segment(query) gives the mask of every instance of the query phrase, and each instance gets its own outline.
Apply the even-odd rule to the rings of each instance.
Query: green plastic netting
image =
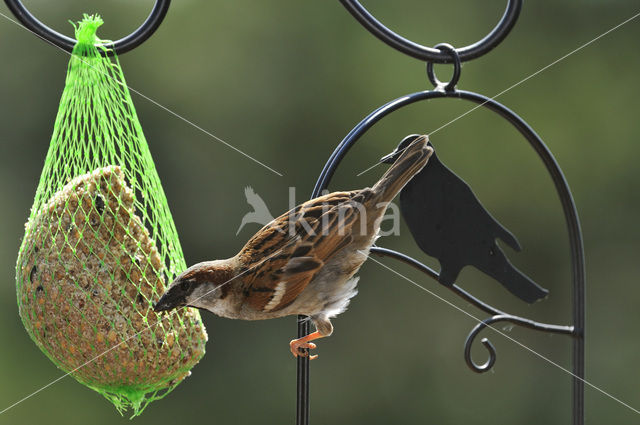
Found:
[[[99,16],[85,16],[74,31],[78,41],[73,51],[49,149],[17,260],[16,278],[19,312],[26,329],[39,348],[58,366],[79,381],[107,397],[121,413],[130,407],[136,416],[152,401],[163,397],[183,379],[204,354],[207,335],[197,310],[183,309],[168,315],[155,314],[152,307],[178,272],[186,268],[180,244],[162,187],[139,122],[117,58],[106,56],[108,42],[96,38],[96,30],[103,23]]]

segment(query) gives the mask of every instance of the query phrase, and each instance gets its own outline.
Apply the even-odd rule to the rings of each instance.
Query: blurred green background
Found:
[[[250,210],[242,189],[250,184],[276,214],[288,208],[288,187],[295,187],[298,202],[308,197],[321,168],[339,140],[372,109],[402,94],[429,88],[422,63],[394,51],[367,33],[336,1],[211,1],[177,0],[156,35],[121,60],[129,86],[284,174],[277,176],[134,93],[133,98],[165,188],[188,263],[233,255],[259,226],[248,224],[236,238],[241,217]],[[347,312],[334,321],[335,334],[319,344],[320,358],[311,365],[311,416],[313,424],[455,424],[468,423],[567,424],[570,419],[570,376],[503,337],[485,330],[499,352],[493,372],[478,376],[464,365],[462,345],[475,321],[371,261],[361,269],[360,292]],[[638,18],[498,98],[528,121],[555,153],[573,190],[584,230],[587,266],[587,380],[634,406],[640,408],[637,325],[640,319],[638,275],[640,238],[638,180],[640,22]],[[8,20],[10,13],[2,3],[0,21],[0,257],[0,411],[63,374],[35,346],[22,327],[15,302],[14,269],[16,255],[45,156],[69,57]],[[519,255],[505,248],[514,263],[552,292],[548,300],[528,307],[472,268],[463,270],[460,285],[504,310],[549,323],[568,324],[571,318],[568,242],[558,199],[538,157],[511,126],[489,111],[477,110],[434,134],[432,140],[442,160],[470,183],[487,208],[518,237],[524,249]],[[135,424],[218,423],[222,424],[293,423],[295,411],[295,364],[286,345],[295,335],[295,318],[258,322],[231,321],[204,314],[210,338],[207,355],[190,377],[163,401],[152,403]],[[638,1],[541,1],[527,2],[512,34],[489,55],[464,64],[459,87],[492,96],[637,13]],[[389,27],[414,40],[430,45],[445,41],[461,47],[482,38],[501,16],[506,1],[367,0],[363,3]],[[408,133],[430,132],[470,109],[473,104],[452,100],[438,100],[406,108],[378,124],[347,157],[331,186],[335,189],[359,188],[374,183],[382,167],[356,177]],[[67,377],[1,415],[1,424],[128,424],[104,398]],[[134,30],[146,16],[154,1],[30,1],[24,2],[40,20],[71,36],[69,19],[78,20],[83,12],[100,13],[106,22],[98,36],[115,39]],[[588,386],[586,390],[587,424],[638,424],[638,415]],[[513,327],[509,335],[566,368],[570,368],[570,339]],[[476,316],[486,317],[427,278],[386,258],[383,262]],[[381,239],[379,245],[396,248],[438,266],[418,250],[404,224],[400,236]],[[473,349],[476,361],[483,362],[487,353],[479,344]],[[451,72],[446,66],[435,67],[442,80]]]

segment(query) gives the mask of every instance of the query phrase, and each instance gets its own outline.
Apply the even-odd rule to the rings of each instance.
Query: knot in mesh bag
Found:
[[[19,312],[26,329],[39,348],[59,367],[87,386],[103,394],[122,412],[130,407],[137,416],[149,402],[165,395],[187,376],[204,353],[207,336],[198,311],[186,307],[171,314],[156,314],[152,307],[178,272],[186,267],[171,214],[118,61],[103,54],[107,47],[95,34],[102,21],[98,16],[86,16],[76,29],[77,44],[72,55],[50,145],[17,261],[16,280]]]

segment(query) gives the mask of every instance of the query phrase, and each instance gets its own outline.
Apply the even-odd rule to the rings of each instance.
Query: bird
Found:
[[[345,311],[352,297],[356,295],[358,278],[354,276],[368,257],[369,250],[377,238],[381,222],[388,205],[410,179],[424,167],[434,150],[427,145],[428,138],[425,134],[413,141],[373,186],[358,190],[333,192],[305,202],[276,218],[257,232],[235,256],[225,259],[201,262],[190,267],[176,277],[154,306],[155,312],[166,311],[186,306],[207,310],[219,316],[233,319],[262,320],[294,315],[305,315],[315,326],[315,332],[289,342],[289,348],[294,357],[300,356],[315,359],[317,355],[309,356],[308,350],[316,348],[314,340],[330,336],[333,332],[332,318]]]
[[[446,286],[453,285],[464,265],[472,265],[499,282],[510,292],[526,302],[532,303],[546,297],[548,292],[510,263],[508,259],[496,242],[497,237],[516,251],[520,251],[521,247],[514,235],[491,216],[474,194],[470,186],[443,164],[434,152],[429,162],[402,190],[400,196],[400,210],[418,246],[427,254],[438,259],[440,264],[439,281]],[[401,141],[395,151],[381,159],[382,163],[392,164],[401,157],[403,151],[417,139],[420,135],[410,135]]]
[[[272,221],[273,217],[263,199],[257,194],[255,192],[251,186],[247,186],[244,191],[247,203],[253,207],[253,211],[247,213],[243,217],[240,225],[236,232],[236,237],[247,223],[256,223],[264,226],[266,224]]]

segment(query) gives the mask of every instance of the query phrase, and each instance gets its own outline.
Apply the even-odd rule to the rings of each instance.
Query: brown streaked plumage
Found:
[[[346,310],[351,298],[357,293],[354,275],[365,261],[370,248],[377,237],[380,223],[388,204],[409,180],[425,166],[432,152],[426,136],[421,136],[408,147],[373,187],[353,191],[335,192],[307,201],[269,223],[256,233],[234,257],[196,264],[178,276],[155,306],[157,312],[187,305],[208,310],[222,317],[249,320],[260,320],[299,314],[309,316],[317,328],[316,332],[291,342],[290,348],[294,356],[307,354],[299,348],[315,348],[312,340],[330,335],[334,329],[329,319]]]

